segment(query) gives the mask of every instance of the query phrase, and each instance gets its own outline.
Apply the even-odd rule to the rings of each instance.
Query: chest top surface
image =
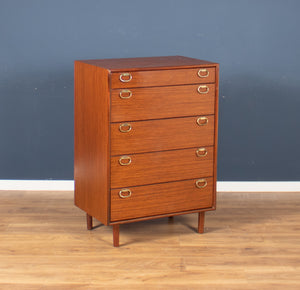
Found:
[[[124,71],[149,70],[169,69],[184,68],[192,68],[202,66],[214,66],[217,64],[212,62],[181,56],[162,56],[160,57],[147,57],[131,58],[109,59],[101,59],[81,60],[78,61],[81,62],[100,67],[104,68],[112,72]]]

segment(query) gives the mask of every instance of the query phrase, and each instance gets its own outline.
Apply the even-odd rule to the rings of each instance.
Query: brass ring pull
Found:
[[[120,74],[120,81],[123,82],[130,82],[132,79],[132,75],[129,73],[124,73]]]
[[[119,164],[123,166],[126,166],[131,164],[131,157],[129,156],[121,156],[119,160]]]
[[[198,179],[195,183],[196,187],[200,189],[205,188],[207,185],[207,180],[205,179]]]
[[[197,73],[200,78],[205,78],[209,76],[209,71],[206,69],[199,69],[198,73]]]
[[[120,132],[125,133],[129,132],[130,130],[131,132],[132,126],[128,123],[122,123],[119,127]]]
[[[203,157],[207,155],[208,153],[206,149],[207,148],[200,148],[196,150],[196,153],[197,157]]]
[[[197,90],[198,90],[198,93],[203,94],[207,94],[209,91],[209,87],[206,85],[200,85]],[[206,90],[201,90],[201,89],[205,89]]]
[[[131,190],[126,188],[122,189],[119,191],[119,194],[120,198],[129,198],[132,194]]]
[[[129,90],[126,89],[122,90],[121,90],[119,94],[120,98],[124,99],[128,99],[131,98],[132,94],[133,93]],[[126,95],[127,94],[129,95]]]
[[[208,118],[206,117],[199,117],[196,122],[198,122],[196,123],[200,126],[203,126],[208,124]]]

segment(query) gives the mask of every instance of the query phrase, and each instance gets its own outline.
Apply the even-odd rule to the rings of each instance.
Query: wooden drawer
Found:
[[[215,67],[198,67],[200,68],[182,69],[167,70],[145,71],[140,71],[128,72],[126,71],[118,73],[111,73],[110,77],[111,85],[111,89],[120,88],[147,87],[150,86],[159,86],[182,85],[187,84],[210,83],[214,83],[216,78],[215,77]]]
[[[214,114],[215,96],[215,84],[204,84],[202,85],[191,85],[179,86],[157,87],[139,88],[125,89],[116,89],[111,91],[111,121],[114,122],[134,120],[138,120],[155,119],[173,117]]]
[[[195,148],[157,152],[153,153],[134,154],[111,157],[111,188],[116,188],[149,184],[196,178],[200,176],[213,176],[213,147],[201,147],[206,149],[200,152],[200,158],[196,153],[199,148]],[[124,164],[131,163],[127,165],[121,165],[120,163]]]
[[[155,120],[118,123],[111,123],[111,154],[114,155],[145,152],[166,150],[202,146],[214,145],[214,115],[210,115],[208,116],[201,116],[180,118]],[[200,120],[200,124],[204,123],[206,125],[198,125],[196,120]],[[120,132],[120,126],[122,131],[132,129],[128,132]]]
[[[213,177],[182,181],[134,187],[127,187],[130,191],[119,189],[111,190],[111,221],[115,221],[143,217],[193,210],[204,208],[209,208],[213,206],[214,199],[213,192]],[[198,188],[195,183],[199,180],[198,185],[204,187],[206,179],[207,185],[203,188]],[[128,197],[122,198],[119,196],[127,196],[130,194],[132,195]]]

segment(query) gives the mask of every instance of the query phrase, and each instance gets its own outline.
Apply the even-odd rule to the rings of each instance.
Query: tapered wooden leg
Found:
[[[86,214],[87,222],[87,228],[88,230],[92,230],[93,226],[93,217],[88,214]]]
[[[113,246],[115,247],[119,247],[119,225],[113,225]]]
[[[198,217],[198,233],[203,233],[204,231],[204,224],[205,216],[205,212],[199,212]]]

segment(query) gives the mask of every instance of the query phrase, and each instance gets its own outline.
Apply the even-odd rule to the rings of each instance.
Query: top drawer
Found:
[[[124,88],[137,87],[158,86],[177,85],[190,84],[207,83],[211,83],[215,82],[215,67],[205,67],[207,68],[180,69],[168,70],[146,71],[123,72],[117,73],[112,73],[110,76],[111,84],[111,88]]]

